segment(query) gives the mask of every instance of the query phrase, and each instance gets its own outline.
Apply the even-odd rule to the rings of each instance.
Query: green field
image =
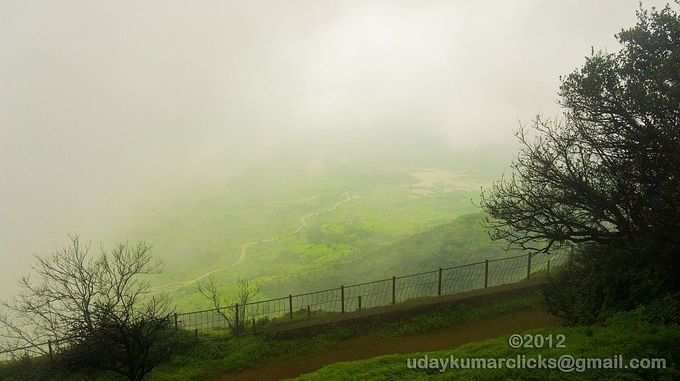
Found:
[[[478,200],[480,188],[502,173],[506,160],[500,153],[481,158],[478,151],[454,152],[432,140],[428,151],[416,150],[404,142],[375,152],[365,145],[354,149],[352,157],[343,157],[337,147],[325,145],[308,150],[298,156],[286,156],[272,164],[253,164],[238,174],[184,194],[166,195],[141,209],[138,218],[117,230],[117,239],[150,241],[154,247],[154,254],[163,261],[164,272],[153,279],[154,292],[167,293],[180,311],[204,308],[208,305],[197,292],[197,284],[212,276],[229,298],[238,279],[249,279],[260,286],[259,298],[272,297],[405,273],[414,272],[503,254],[502,246],[490,242],[482,227]]]

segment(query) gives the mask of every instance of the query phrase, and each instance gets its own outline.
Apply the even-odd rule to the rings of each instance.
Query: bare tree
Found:
[[[93,300],[96,296],[97,261],[89,257],[90,245],[82,245],[77,236],[72,236],[68,247],[58,251],[48,258],[36,257],[37,264],[33,266],[34,279],[28,275],[20,280],[20,292],[13,302],[4,302],[3,307],[9,312],[0,319],[0,325],[4,328],[3,337],[20,345],[33,345],[50,340],[54,341],[70,337],[76,329],[80,331],[84,328],[93,328],[91,318],[93,307]],[[44,347],[37,349],[44,352]]]
[[[215,282],[214,278],[210,277],[206,282],[199,283],[198,290],[211,304],[218,314],[226,321],[229,328],[236,334],[240,332],[248,320],[247,311],[247,304],[259,293],[259,288],[247,280],[241,279],[237,281],[237,291],[234,299],[225,301]]]
[[[25,277],[20,281],[21,293],[11,302],[2,303],[7,313],[0,316],[1,335],[15,347],[28,345],[45,354],[47,349],[39,344],[48,341],[63,343],[65,357],[73,366],[84,366],[110,370],[126,376],[132,381],[142,380],[163,357],[166,348],[161,349],[164,329],[168,326],[170,312],[164,299],[151,296],[144,275],[159,273],[159,265],[152,260],[151,247],[143,241],[135,245],[121,244],[110,251],[102,250],[99,256],[90,256],[90,244],[83,245],[77,236],[71,236],[69,246],[45,258],[37,257],[37,263],[33,268],[34,278]]]

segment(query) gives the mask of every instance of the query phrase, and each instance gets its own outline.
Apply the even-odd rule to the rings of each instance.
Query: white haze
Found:
[[[124,225],[137,205],[155,194],[167,194],[237,172],[245,161],[269,159],[268,153],[288,135],[361,134],[413,128],[441,133],[454,149],[509,142],[519,120],[528,121],[537,113],[558,116],[557,97],[558,77],[579,66],[592,47],[612,50],[617,48],[613,33],[633,24],[637,0],[528,1],[343,1],[321,0],[295,1],[4,1],[0,1],[0,290],[9,295],[20,274],[27,272],[32,256],[61,246],[67,233],[78,231],[94,241],[114,226]],[[385,145],[394,136],[386,132]]]

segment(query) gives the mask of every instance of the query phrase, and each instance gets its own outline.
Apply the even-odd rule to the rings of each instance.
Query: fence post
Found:
[[[438,273],[438,296],[441,296],[442,294],[442,268],[439,268]]]
[[[392,304],[396,304],[396,276],[393,276],[392,279]]]
[[[230,307],[234,308],[234,325],[233,329],[235,337],[239,335],[243,332],[247,333],[247,318],[245,308],[248,304],[241,306],[237,303]],[[172,317],[175,331],[179,329],[179,316],[183,316],[183,330],[191,331],[191,326],[195,326],[196,324],[187,324],[184,318],[188,318],[188,313],[181,313],[173,312]],[[489,288],[489,262],[501,260],[499,259],[484,259],[484,288]],[[574,266],[575,246],[571,246],[568,254],[567,263],[564,265],[558,263],[558,267],[567,265],[568,269]],[[438,269],[437,292],[438,296],[443,296],[443,267]],[[396,295],[397,289],[397,276],[392,276],[392,287],[391,304],[395,305],[397,301]],[[534,253],[527,254],[526,280],[530,279],[532,275],[532,258]],[[289,317],[292,321],[294,317],[293,304],[293,295],[289,293],[288,300]],[[344,285],[340,285],[341,299],[341,308],[342,314],[346,312]],[[54,356],[53,349],[53,345],[58,344],[59,341],[46,343],[49,347],[49,354],[50,358]],[[551,263],[553,258],[548,256],[546,266],[546,271],[548,275],[551,273]],[[358,294],[358,310],[362,311],[362,296]],[[311,305],[306,305],[307,317],[311,320]],[[271,300],[280,303],[284,301],[285,297]],[[304,307],[299,305],[301,316],[304,317]],[[253,318],[253,330],[256,330],[257,321]],[[390,279],[388,278],[376,282],[382,284]],[[203,314],[205,317],[205,324],[209,324],[207,314]],[[483,262],[478,262],[470,265],[477,266]],[[198,336],[198,329],[194,329],[195,336]],[[285,316],[285,307],[284,310],[279,312]],[[196,317],[192,317],[192,321],[195,323]],[[240,307],[244,307],[244,311],[240,311]],[[434,271],[427,273],[430,274],[434,273]],[[229,307],[222,307],[221,310]],[[522,256],[517,256],[517,260]],[[169,315],[165,320],[169,320]],[[403,279],[410,275],[400,278]],[[352,311],[350,303],[350,312]]]
[[[307,305],[307,315],[308,319],[311,318],[311,309],[310,305]]]
[[[52,361],[54,356],[53,354],[53,350],[52,341],[50,340],[48,341],[48,345],[49,357],[50,361]]]
[[[253,333],[257,333],[256,330],[256,319],[254,318],[252,318],[252,321]]]
[[[340,286],[341,296],[341,313],[345,313],[345,307],[344,290],[344,285],[342,285]]]
[[[530,253],[528,254],[527,269],[527,274],[526,279],[530,279],[531,273],[531,268],[532,254]]]
[[[239,334],[240,323],[239,320],[239,305],[237,302],[234,306],[235,310],[235,326],[234,330],[235,336],[238,336]]]

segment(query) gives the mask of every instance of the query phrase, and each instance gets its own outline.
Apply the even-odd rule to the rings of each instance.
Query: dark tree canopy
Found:
[[[565,112],[562,119],[553,121],[537,118],[531,129],[520,129],[518,135],[522,148],[512,165],[513,173],[511,178],[502,179],[483,192],[482,205],[489,215],[492,238],[503,239],[523,248],[547,252],[566,243],[590,242],[599,244],[649,242],[677,242],[680,234],[680,16],[671,6],[662,9],[638,10],[638,24],[615,35],[623,48],[615,53],[597,52],[586,58],[585,65],[562,79],[559,95]]]

